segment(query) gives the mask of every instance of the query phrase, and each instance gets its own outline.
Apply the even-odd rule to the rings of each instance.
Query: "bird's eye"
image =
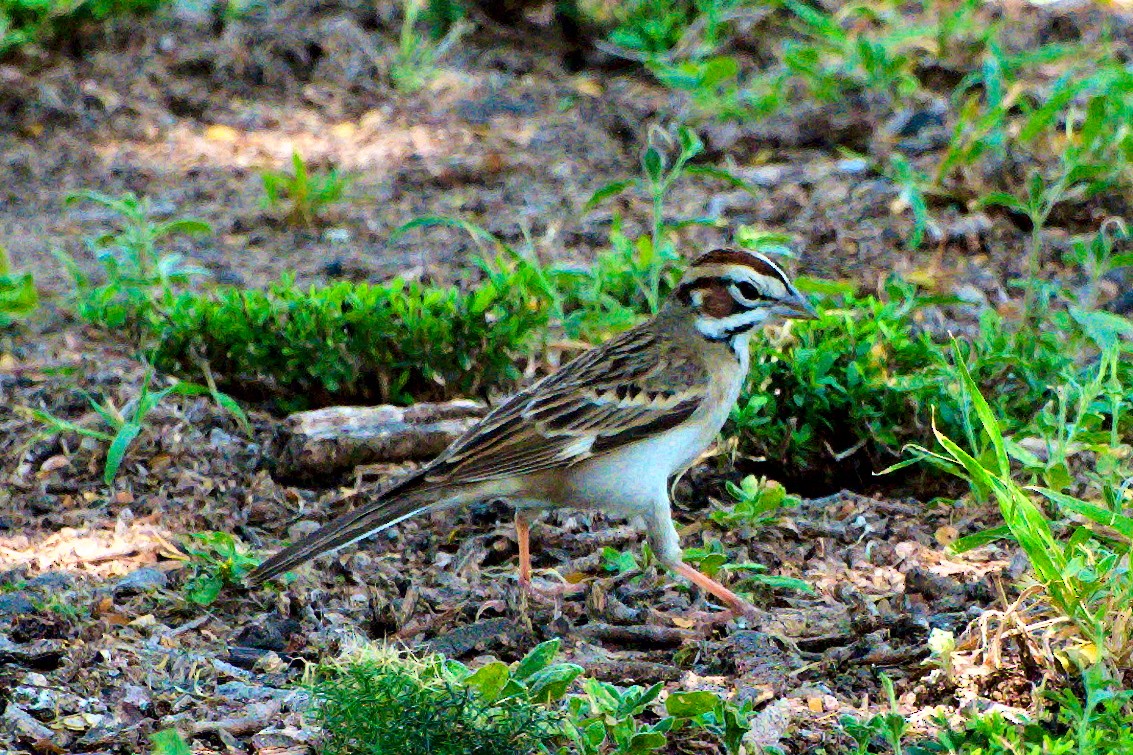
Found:
[[[736,287],[739,293],[746,299],[750,301],[756,301],[765,298],[755,285],[747,281],[742,281],[736,284]]]

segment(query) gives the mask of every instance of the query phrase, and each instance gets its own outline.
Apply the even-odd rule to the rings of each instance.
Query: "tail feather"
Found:
[[[396,498],[365,505],[342,515],[307,537],[283,549],[258,566],[245,577],[245,583],[251,586],[257,585],[292,569],[317,556],[337,550],[370,535],[375,534],[406,519],[433,507],[432,503],[422,503],[418,498]]]

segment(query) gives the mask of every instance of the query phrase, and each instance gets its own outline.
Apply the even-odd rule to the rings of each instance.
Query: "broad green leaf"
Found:
[[[1012,538],[1011,528],[1003,525],[959,538],[950,544],[948,548],[952,553],[963,553],[999,540]]]
[[[153,733],[148,737],[152,745],[151,755],[191,755],[190,746],[176,729],[166,729]]]
[[[521,681],[527,679],[533,674],[545,668],[552,661],[562,642],[557,638],[541,643],[531,650],[518,664],[514,672],[514,676]]]
[[[527,680],[531,700],[540,703],[547,703],[556,701],[562,698],[570,684],[585,670],[580,666],[573,664],[563,663],[550,666],[534,673]]]
[[[223,580],[218,576],[211,575],[201,577],[197,579],[192,583],[192,587],[187,591],[187,596],[189,600],[203,606],[211,605],[218,598],[223,586]]]
[[[719,701],[719,696],[709,691],[702,690],[689,692],[676,692],[670,695],[665,701],[665,709],[671,716],[689,718],[703,714],[713,710]]]
[[[667,744],[667,739],[664,734],[656,732],[644,732],[633,735],[624,751],[626,755],[643,755],[649,753],[655,752]]]
[[[128,422],[122,425],[108,448],[103,477],[105,484],[110,485],[116,476],[129,446],[141,431],[142,426],[135,422]]]
[[[645,152],[642,158],[642,163],[645,173],[653,183],[658,183],[661,179],[664,168],[664,159],[659,151],[654,147],[649,147]]]
[[[1103,506],[1076,498],[1049,488],[1037,487],[1031,488],[1046,497],[1063,509],[1080,515],[1098,524],[1115,529],[1125,537],[1133,541],[1133,518]]]
[[[510,674],[507,664],[499,661],[494,661],[483,666],[477,670],[470,676],[463,681],[466,685],[478,689],[485,699],[489,702],[495,701],[509,680]]]

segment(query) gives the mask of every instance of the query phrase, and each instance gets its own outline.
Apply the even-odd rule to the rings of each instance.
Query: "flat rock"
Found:
[[[395,463],[431,459],[442,451],[488,411],[484,404],[467,399],[440,403],[423,403],[408,407],[385,405],[370,407],[334,407],[291,414],[284,423],[282,447],[278,454],[281,473],[303,479],[333,476],[361,465],[383,462]]]
[[[15,592],[6,594],[0,595],[0,617],[7,617],[25,614],[32,614],[38,612],[35,605],[23,592]]]
[[[132,595],[154,591],[165,588],[168,584],[168,577],[163,571],[149,567],[142,567],[129,573],[116,582],[112,589],[114,595]]]

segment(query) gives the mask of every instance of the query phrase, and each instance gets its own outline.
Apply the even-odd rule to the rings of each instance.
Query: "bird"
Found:
[[[500,403],[433,460],[396,481],[360,505],[267,559],[244,579],[251,587],[288,571],[317,556],[332,552],[423,513],[449,510],[488,500],[504,500],[513,506],[518,549],[518,583],[527,594],[549,596],[532,582],[529,536],[531,521],[545,510],[568,508],[644,520],[646,539],[660,564],[711,594],[734,613],[751,616],[754,608],[724,585],[685,563],[670,506],[671,483],[688,469],[717,437],[737,400],[749,367],[749,342],[754,332],[773,322],[816,318],[816,311],[783,270],[763,253],[722,247],[698,255],[653,317],[583,352],[558,369]]]

